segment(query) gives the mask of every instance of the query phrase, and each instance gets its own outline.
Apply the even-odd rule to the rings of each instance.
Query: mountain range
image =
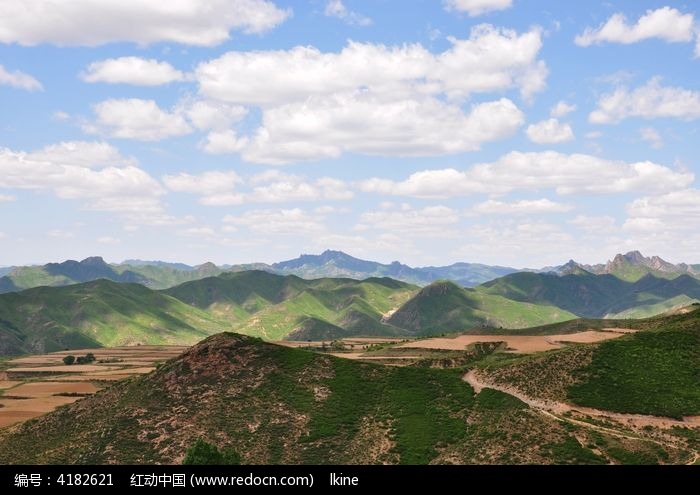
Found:
[[[271,264],[259,263],[217,266],[211,262],[196,266],[158,261],[128,260],[118,264],[109,264],[99,257],[91,257],[81,261],[72,260],[38,266],[0,268],[0,293],[14,292],[41,286],[62,286],[102,279],[123,283],[138,283],[153,289],[167,289],[186,282],[231,272],[259,270],[282,275],[295,275],[305,279],[328,278],[350,278],[358,280],[387,277],[419,286],[425,286],[440,280],[449,280],[461,286],[470,288],[518,272],[549,273],[564,275],[588,273],[600,275],[608,274],[629,282],[636,282],[649,273],[659,278],[673,279],[685,275],[700,279],[700,265],[672,264],[656,256],[647,258],[637,251],[618,256],[604,264],[592,265],[580,264],[572,260],[562,266],[519,270],[514,268],[468,263],[459,263],[442,267],[422,267],[414,268],[397,261],[389,264],[358,259],[340,251],[327,251],[319,255],[302,255],[297,259]]]
[[[226,273],[184,283],[166,290],[154,290],[140,284],[117,282],[104,279],[61,287],[42,287],[0,295],[0,354],[43,352],[79,347],[145,344],[191,344],[220,331],[232,331],[269,340],[330,340],[352,336],[423,336],[453,332],[481,331],[485,328],[521,329],[584,317],[631,318],[658,314],[700,301],[700,280],[684,275],[670,280],[647,275],[636,282],[627,282],[612,275],[595,275],[588,272],[560,276],[550,273],[514,273],[474,288],[463,288],[450,281],[439,281],[422,288],[389,278],[371,278],[362,281],[346,278],[303,279],[294,275],[284,276],[258,270]]]

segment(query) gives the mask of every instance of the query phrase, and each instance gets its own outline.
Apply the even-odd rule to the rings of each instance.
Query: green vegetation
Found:
[[[64,364],[69,366],[75,363],[76,359],[75,356],[71,355],[66,355],[62,360]]]
[[[210,466],[233,465],[241,465],[241,457],[234,449],[225,449],[221,451],[215,446],[200,438],[187,450],[183,461],[183,465],[206,465]]]
[[[150,374],[125,380],[46,416],[0,432],[0,463],[174,463],[223,464],[238,462],[249,464],[368,464],[483,463],[603,463],[615,458],[609,448],[619,448],[638,458],[645,455],[674,463],[680,453],[653,450],[646,441],[627,439],[623,445],[605,432],[595,432],[595,438],[577,427],[531,411],[521,400],[488,388],[475,397],[458,370],[379,366],[270,344],[258,339],[232,334],[212,336]]]
[[[555,321],[562,321],[575,318],[574,314],[549,306],[540,306],[506,299],[497,295],[491,295],[475,290],[461,288],[451,282],[444,281],[435,283],[423,289],[388,319],[387,323],[410,331],[416,335],[426,335],[438,333],[469,330],[475,327],[488,327],[523,328]]]
[[[588,465],[603,464],[607,463],[606,459],[594,453],[591,449],[582,446],[576,438],[569,436],[561,443],[543,445],[542,449],[553,457],[555,464],[583,464]]]
[[[690,329],[665,329],[643,332],[621,339],[602,343],[596,350],[589,365],[578,371],[580,382],[569,389],[569,399],[578,404],[615,411],[677,417],[700,414],[700,329],[700,325]],[[690,316],[697,322],[700,311]]]
[[[123,284],[102,280],[89,283],[57,288],[42,287],[21,292],[0,295],[0,354],[18,354],[26,352],[47,352],[68,349],[137,344],[192,344],[212,334],[227,329],[227,325],[205,312],[187,305],[171,297],[136,284]]]
[[[590,328],[615,327],[638,329],[639,332],[595,345],[572,345],[560,350],[524,356],[492,356],[477,364],[485,373],[498,382],[514,386],[533,398],[572,402],[584,406],[624,413],[636,413],[679,418],[700,414],[700,304],[678,313],[641,320],[577,320],[533,329],[539,334],[564,333]]]
[[[609,274],[601,275],[583,273],[561,276],[551,274],[529,273],[523,272],[509,275],[478,287],[475,291],[499,296],[516,301],[557,307],[581,317],[598,318],[613,316],[624,318],[649,316],[693,302],[700,301],[700,280],[687,275],[682,275],[670,280],[648,275],[633,282],[626,281]]]

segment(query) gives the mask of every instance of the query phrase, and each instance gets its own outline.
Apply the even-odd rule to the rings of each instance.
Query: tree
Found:
[[[75,356],[71,355],[66,355],[62,360],[65,365],[70,365],[74,364],[75,360],[76,360]]]
[[[234,449],[225,449],[221,451],[215,446],[207,442],[200,437],[191,447],[187,449],[183,465],[241,465],[241,457]]]

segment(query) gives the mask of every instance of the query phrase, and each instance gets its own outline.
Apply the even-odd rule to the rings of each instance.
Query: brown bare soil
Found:
[[[182,353],[187,348],[178,346],[138,346],[127,347],[75,350],[18,358],[6,363],[9,367],[3,373],[12,380],[0,380],[0,390],[5,390],[5,396],[0,396],[0,428],[19,423],[52,411],[60,406],[80,400],[80,396],[67,396],[61,394],[92,394],[113,382],[136,375],[149,373],[155,369],[155,363],[165,361]],[[97,361],[89,365],[64,365],[62,359],[67,355],[81,356],[88,353],[94,354]],[[23,397],[15,400],[11,397]]]
[[[518,353],[530,353],[541,352],[560,348],[567,343],[594,343],[621,337],[622,333],[588,331],[579,333],[566,335],[532,336],[492,335],[486,336],[464,335],[453,338],[433,338],[406,343],[398,347],[411,348],[454,350],[463,350],[470,345],[477,343],[490,342],[505,342],[510,351]]]

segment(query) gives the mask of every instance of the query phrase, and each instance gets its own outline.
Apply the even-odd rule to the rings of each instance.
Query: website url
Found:
[[[190,484],[192,487],[203,486],[280,486],[313,487],[313,475],[303,476],[255,476],[252,474],[245,476],[199,476],[194,474],[190,476]]]

